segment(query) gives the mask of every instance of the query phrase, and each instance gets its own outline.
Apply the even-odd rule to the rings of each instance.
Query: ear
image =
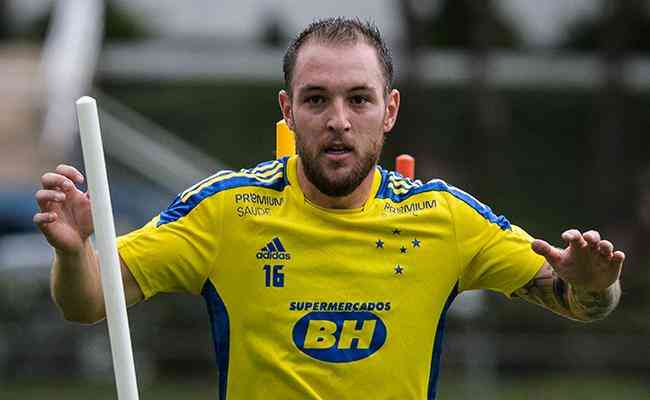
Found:
[[[396,122],[399,110],[400,104],[400,92],[393,88],[387,97],[385,114],[384,121],[384,132],[387,133],[391,131],[394,126]]]
[[[290,129],[294,131],[294,123],[292,109],[291,97],[288,92],[284,90],[280,90],[278,97],[280,108],[284,119]]]

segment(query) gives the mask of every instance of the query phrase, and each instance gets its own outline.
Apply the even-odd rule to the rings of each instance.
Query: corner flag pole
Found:
[[[91,206],[96,242],[100,263],[101,282],[103,290],[116,385],[119,400],[138,400],[138,392],[134,364],[120,264],[116,246],[116,236],[100,129],[96,100],[85,95],[76,101],[84,162],[91,201]]]

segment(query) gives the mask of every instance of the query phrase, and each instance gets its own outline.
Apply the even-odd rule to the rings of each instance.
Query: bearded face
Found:
[[[377,163],[383,146],[384,136],[383,131],[373,135],[367,135],[367,140],[357,143],[351,138],[346,138],[347,134],[331,133],[319,140],[312,140],[296,126],[296,150],[301,159],[305,174],[311,183],[322,193],[332,197],[341,197],[346,196],[353,192],[368,175]]]
[[[363,42],[337,46],[314,42],[307,44],[301,49],[296,62],[291,95],[281,91],[280,100],[284,115],[296,135],[296,147],[305,177],[322,193],[330,197],[344,197],[351,194],[372,173],[381,153],[385,135],[393,126],[399,104],[399,93],[394,90],[387,94],[385,81],[375,48]]]

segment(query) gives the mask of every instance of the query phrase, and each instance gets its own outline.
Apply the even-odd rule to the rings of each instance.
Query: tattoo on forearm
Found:
[[[587,317],[587,320],[596,320],[601,319],[608,315],[617,306],[620,296],[620,290],[617,285],[602,292],[597,292],[581,291],[574,288],[574,289],[569,292],[577,314],[582,314]]]
[[[556,313],[571,319],[585,322],[598,320],[604,318],[617,306],[620,296],[620,286],[616,284],[601,292],[593,292],[577,290],[560,278],[549,265],[545,265],[529,283],[514,293],[514,295],[544,307]]]
[[[567,290],[567,286],[565,282],[556,275],[554,271],[552,271],[553,277],[554,277],[553,282],[553,291],[556,299],[557,299],[561,306],[568,310],[570,307],[565,297]]]

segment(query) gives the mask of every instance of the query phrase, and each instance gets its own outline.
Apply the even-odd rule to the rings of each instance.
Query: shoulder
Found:
[[[281,192],[288,185],[285,172],[287,157],[282,159],[263,162],[252,168],[246,168],[238,171],[228,170],[223,170],[200,181],[179,194],[165,210],[160,215],[158,225],[172,222],[187,215],[193,210],[200,206],[204,207],[210,205],[218,198],[217,194],[233,191],[242,188],[263,188]]]
[[[387,170],[378,166],[382,179],[376,197],[380,199],[387,199],[396,202],[401,202],[409,199],[414,196],[426,193],[455,193],[458,189],[439,179],[433,179],[427,182],[402,176],[397,172]]]
[[[396,203],[400,203],[412,199],[419,198],[428,194],[443,199],[445,204],[451,209],[457,209],[461,210],[461,214],[480,216],[488,221],[496,224],[503,229],[510,229],[510,222],[503,216],[497,216],[488,205],[484,204],[475,197],[461,189],[450,184],[441,179],[432,179],[426,182],[415,180],[405,177],[398,173],[393,171],[389,171],[379,167],[382,177],[382,181],[379,189],[377,193],[377,198],[389,200]]]
[[[213,175],[204,179],[186,190],[179,195],[182,201],[187,201],[192,198],[197,197],[208,197],[220,192],[243,187],[262,187],[280,191],[283,190],[287,183],[285,178],[286,158],[263,162],[252,168],[246,168],[238,171],[226,170],[220,171]]]

